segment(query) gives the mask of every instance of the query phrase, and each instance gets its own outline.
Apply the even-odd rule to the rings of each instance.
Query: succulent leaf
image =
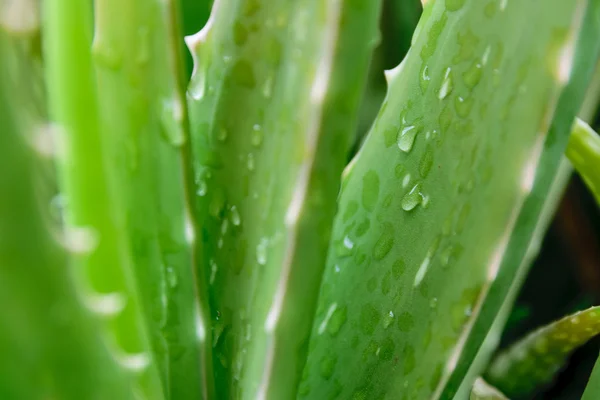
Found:
[[[461,382],[505,296],[524,257],[568,138],[568,133],[586,84],[593,55],[574,65],[582,74],[576,77],[570,68],[587,2],[527,2],[439,0],[427,5],[409,54],[399,66],[388,73],[389,93],[366,143],[345,172],[336,220],[300,395],[309,398],[378,398],[392,395],[419,398],[451,398]],[[573,104],[556,113],[561,94],[570,96]],[[577,52],[595,50],[587,42]],[[532,27],[531,18],[544,22]],[[343,318],[332,318],[338,309]]]
[[[574,125],[567,147],[566,154],[569,159],[577,171],[581,176],[600,205],[600,136],[587,124],[583,121],[578,119]]]
[[[501,353],[494,359],[485,375],[488,381],[510,396],[524,396],[530,394],[537,388],[549,382],[566,362],[571,353],[590,339],[600,333],[600,307],[593,307],[584,311],[579,312],[548,325],[533,332],[517,342]]]
[[[97,323],[81,304],[73,284],[67,256],[61,243],[62,232],[50,215],[52,183],[47,181],[46,162],[49,155],[48,137],[50,133],[42,117],[22,104],[35,104],[37,98],[26,96],[36,94],[35,81],[19,72],[35,70],[29,59],[15,56],[21,50],[9,47],[15,45],[15,38],[0,24],[0,120],[2,124],[0,140],[0,249],[0,352],[2,359],[0,366],[0,399],[46,399],[50,398],[73,399],[85,397],[133,399],[129,379],[107,349],[102,337],[97,332]]]
[[[91,50],[92,38],[92,11],[89,3],[58,0],[43,1],[44,36],[46,76],[51,116],[59,144],[57,159],[61,190],[66,200],[65,215],[66,240],[83,302],[103,324],[103,339],[125,375],[131,377],[135,391],[150,399],[163,399],[163,394],[159,373],[152,354],[143,309],[136,286],[134,272],[128,248],[128,240],[118,202],[113,200],[119,198],[114,186],[111,163],[103,146]],[[120,61],[119,54],[108,51],[101,54],[105,62],[117,66]]]
[[[204,248],[201,270],[209,284],[213,323],[215,375],[220,398],[293,398],[300,378],[336,203],[339,180],[355,125],[355,116],[376,36],[380,1],[319,0],[285,1],[242,0],[215,2],[209,22],[201,32],[186,39],[196,62],[189,90],[198,190],[198,216]]]
[[[98,93],[103,145],[109,162],[105,168],[116,189],[112,201],[121,213],[122,229],[128,234],[127,245],[144,309],[156,362],[160,370],[164,391],[173,399],[212,397],[214,381],[212,374],[211,347],[206,289],[202,280],[197,275],[196,263],[198,247],[195,240],[197,229],[192,219],[195,193],[191,161],[191,152],[186,104],[181,36],[176,1],[152,2],[141,0],[130,0],[126,9],[120,0],[96,0],[96,19],[93,49],[95,66],[98,78]]]
[[[581,400],[594,400],[600,398],[600,356],[595,365]]]

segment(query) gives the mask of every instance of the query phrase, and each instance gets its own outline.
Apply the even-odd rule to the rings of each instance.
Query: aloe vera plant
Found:
[[[416,9],[412,2],[395,2],[397,43],[412,43],[402,63],[385,73],[388,86],[385,100],[357,154],[348,162],[372,54],[380,38],[381,0],[216,0],[204,28],[184,38],[184,32],[206,20],[210,1],[93,0],[93,4],[60,0],[35,1],[3,0],[0,5],[0,114],[6,124],[0,135],[0,299],[0,350],[33,374],[25,379],[5,360],[0,361],[0,398],[286,399],[447,399],[469,392],[472,400],[526,395],[519,376],[545,365],[500,354],[483,379],[479,379],[495,347],[483,344],[488,332],[500,332],[565,186],[558,167],[566,154],[597,198],[600,188],[598,137],[585,123],[575,122],[600,52],[600,0],[437,0],[423,1],[422,14],[411,41],[403,32],[412,29]],[[54,183],[62,206],[58,220],[47,216]],[[188,82],[184,41],[194,62]],[[41,41],[42,60],[25,50]],[[44,176],[49,190],[39,191],[34,177]],[[529,352],[533,338],[514,347]],[[561,324],[533,334],[538,339]]]

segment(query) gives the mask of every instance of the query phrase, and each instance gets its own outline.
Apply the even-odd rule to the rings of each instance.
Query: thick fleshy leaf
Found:
[[[305,397],[374,398],[394,396],[401,398],[451,398],[462,380],[509,289],[524,258],[567,141],[569,130],[593,66],[592,55],[575,64],[576,73],[571,74],[575,52],[596,52],[595,45],[585,41],[577,47],[587,2],[437,0],[427,3],[410,52],[401,65],[387,74],[390,85],[387,99],[363,148],[346,172],[327,265],[303,383],[300,390]]]
[[[593,370],[581,400],[595,400],[600,398],[600,356]]]
[[[196,228],[192,218],[195,192],[191,161],[191,152],[185,93],[182,37],[178,23],[179,12],[176,0],[160,2],[141,0],[129,0],[125,8],[121,0],[96,0],[96,21],[93,48],[94,64],[98,79],[98,96],[101,124],[101,142],[104,150],[105,172],[114,185],[111,202],[119,216],[120,228],[126,235],[124,244],[134,270],[157,366],[160,370],[164,391],[173,399],[210,398],[213,391],[213,382],[206,288],[196,278]]]
[[[98,335],[97,324],[82,304],[73,286],[61,228],[51,216],[53,187],[52,182],[48,182],[47,164],[53,153],[49,129],[42,116],[32,106],[39,101],[35,78],[22,72],[38,70],[29,57],[24,57],[22,37],[14,37],[17,21],[11,20],[12,25],[4,25],[2,10],[0,5],[0,119],[1,123],[0,146],[0,305],[0,399],[45,399],[108,398],[133,399],[129,377],[123,374],[120,366],[106,347],[102,335]]]
[[[303,0],[291,2],[283,0],[221,0],[215,2],[210,20],[204,30],[186,39],[196,62],[189,90],[194,152],[197,172],[200,235],[203,251],[200,269],[208,282],[213,322],[214,365],[219,398],[255,398],[284,399],[293,397],[302,371],[335,209],[340,176],[356,121],[355,116],[376,35],[380,1],[366,0]]]
[[[525,396],[530,394],[537,388],[550,382],[567,360],[569,355],[576,349],[584,344],[590,339],[600,333],[600,307],[594,307],[587,310],[576,313],[535,331],[517,342],[501,353],[494,359],[485,375],[488,382],[497,387],[509,396]]]
[[[120,364],[122,374],[133,378],[135,389],[148,399],[163,399],[163,392],[157,366],[152,353],[143,309],[136,284],[134,271],[128,249],[128,238],[118,206],[113,200],[118,198],[109,166],[113,160],[108,159],[102,141],[95,75],[92,64],[92,10],[88,2],[72,2],[68,0],[49,0],[42,3],[43,17],[44,56],[52,129],[58,144],[56,161],[58,165],[60,189],[65,200],[64,216],[67,241],[82,301],[94,314],[103,327],[102,332],[106,345]],[[102,54],[107,63],[119,63],[119,54],[108,52]]]
[[[571,134],[566,152],[567,156],[577,171],[581,176],[600,205],[600,136],[587,124],[581,120],[577,120],[574,126]]]

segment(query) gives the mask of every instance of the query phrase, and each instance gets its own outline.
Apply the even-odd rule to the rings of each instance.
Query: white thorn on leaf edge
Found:
[[[85,303],[88,308],[98,314],[107,317],[118,315],[125,308],[126,302],[126,297],[120,293],[115,292],[113,293],[103,294],[97,293],[86,295],[85,299]]]
[[[193,69],[192,76],[196,75],[198,68],[199,62],[198,55],[198,51],[202,43],[206,42],[209,33],[214,23],[215,17],[220,7],[221,1],[219,0],[214,0],[212,8],[209,18],[203,28],[195,34],[189,35],[184,37],[184,41],[192,57],[193,61]]]
[[[73,254],[87,254],[93,251],[98,244],[99,240],[97,232],[92,227],[67,227],[64,234],[64,247]]]
[[[384,70],[384,73],[386,81],[388,85],[388,87],[390,86],[397,76],[399,76],[405,65],[405,63],[409,56],[410,52],[410,49],[409,51],[405,57],[399,65],[389,70]]]
[[[7,32],[22,35],[31,35],[38,31],[40,22],[36,4],[34,0],[4,0],[0,2],[0,27],[4,28]]]

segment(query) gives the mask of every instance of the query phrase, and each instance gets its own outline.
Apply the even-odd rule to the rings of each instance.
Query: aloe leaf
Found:
[[[201,269],[210,285],[210,301],[212,309],[215,375],[220,398],[293,398],[302,368],[334,211],[339,177],[354,128],[356,111],[375,38],[380,1],[304,0],[291,3],[286,1],[240,0],[215,2],[209,23],[202,31],[186,40],[197,62],[189,90],[198,186],[199,222],[204,250]]]
[[[486,380],[510,396],[524,396],[530,394],[537,388],[551,381],[558,371],[566,362],[569,355],[576,349],[584,344],[590,339],[600,333],[600,307],[593,307],[584,311],[579,312],[548,325],[533,332],[517,342],[501,353],[494,359],[485,375]]]
[[[574,126],[571,134],[566,152],[567,156],[577,171],[581,176],[600,205],[600,136],[587,124],[583,121],[578,119]]]
[[[563,157],[551,188],[548,193],[525,256],[516,273],[510,289],[504,298],[503,303],[494,320],[477,354],[470,366],[468,372],[454,398],[458,400],[466,397],[466,391],[470,391],[472,386],[477,378],[484,373],[499,345],[502,333],[512,310],[520,290],[528,274],[530,267],[540,251],[545,234],[553,218],[562,198],[572,173],[572,168],[569,162]]]
[[[594,400],[600,398],[600,356],[595,365],[581,400]]]
[[[470,400],[509,400],[500,391],[493,387],[489,385],[486,381],[481,378],[477,378],[473,386],[470,396]]]
[[[577,2],[576,16],[583,17],[579,25],[576,19],[571,38],[577,42],[563,48],[568,54],[571,50],[574,56],[570,71],[570,78],[560,97],[550,129],[545,151],[540,165],[551,165],[538,170],[532,193],[525,202],[514,230],[496,280],[490,290],[490,294],[482,306],[479,318],[475,321],[470,335],[466,340],[465,348],[446,389],[449,396],[454,392],[468,367],[487,331],[490,323],[496,315],[512,285],[513,278],[521,266],[523,254],[532,242],[523,240],[524,236],[534,237],[536,226],[534,215],[543,209],[545,191],[549,189],[556,173],[564,169],[559,166],[558,158],[563,155],[575,115],[583,102],[587,84],[591,79],[600,54],[600,43],[594,39],[600,35],[600,2],[596,0]],[[580,28],[578,36],[576,28]]]
[[[464,376],[494,318],[523,259],[568,138],[568,132],[589,75],[590,57],[570,68],[587,2],[437,1],[427,3],[410,52],[399,67],[388,72],[389,93],[365,145],[345,173],[327,266],[325,271],[301,394],[316,399],[336,395],[340,398],[451,398]],[[555,112],[562,93],[573,101]],[[594,47],[588,42],[577,51],[589,51]],[[534,18],[541,22],[534,26],[529,22]]]
[[[120,0],[96,0],[96,22],[93,50],[98,79],[98,92],[102,121],[102,140],[109,163],[105,169],[117,188],[112,200],[122,214],[124,232],[128,233],[130,255],[145,310],[157,364],[160,369],[165,392],[172,398],[209,398],[213,390],[212,368],[206,290],[196,278],[196,228],[192,218],[194,190],[182,54],[183,42],[179,31],[177,2],[155,2],[128,0],[126,8]]]
[[[35,69],[28,61],[17,56],[21,49],[10,48],[21,39],[13,37],[15,25],[5,25],[3,11],[0,6],[0,119],[2,126],[0,137],[0,245],[0,352],[0,399],[24,399],[133,398],[129,386],[129,382],[97,333],[97,325],[80,303],[69,273],[67,256],[61,244],[62,235],[59,227],[52,223],[50,216],[51,185],[46,180],[45,164],[50,153],[44,121],[28,107],[21,107],[27,96],[36,93],[33,79],[20,74],[17,65],[24,71]],[[28,104],[34,104],[36,99],[30,96]]]
[[[50,113],[54,124],[53,133],[57,136],[58,150],[57,159],[61,188],[66,200],[65,219],[67,242],[83,303],[94,313],[103,326],[103,340],[121,367],[121,372],[132,378],[134,390],[149,399],[161,399],[163,395],[157,367],[153,361],[146,324],[135,282],[123,220],[120,214],[114,185],[108,173],[112,160],[107,159],[103,147],[91,53],[92,33],[92,11],[89,3],[60,0],[43,1],[43,34]],[[107,60],[115,61],[114,54],[106,53]]]

